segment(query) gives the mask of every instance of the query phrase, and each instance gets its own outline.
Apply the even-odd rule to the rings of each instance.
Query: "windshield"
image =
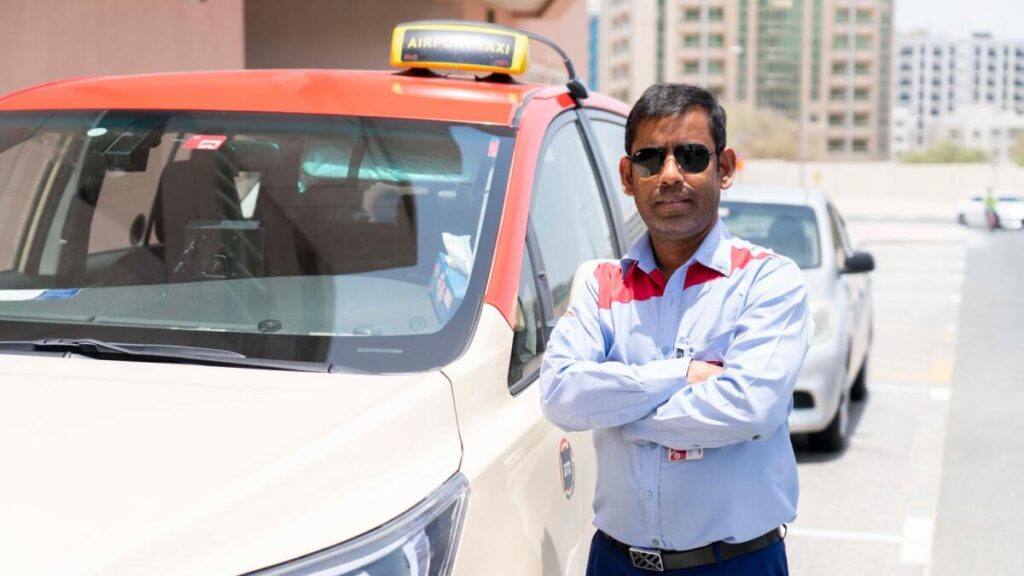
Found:
[[[802,269],[818,268],[821,264],[820,236],[814,211],[811,207],[795,205],[726,201],[721,201],[720,206],[720,216],[731,233],[736,236],[790,258]]]
[[[231,350],[256,358],[327,362],[379,372],[425,370],[448,362],[463,351],[479,309],[504,192],[512,144],[511,130],[449,123],[388,119],[235,113],[94,111],[0,114],[0,340],[55,338],[94,338],[112,342],[177,344]]]

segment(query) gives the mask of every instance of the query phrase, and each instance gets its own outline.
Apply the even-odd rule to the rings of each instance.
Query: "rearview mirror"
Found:
[[[844,274],[872,272],[875,266],[872,254],[866,252],[858,251],[849,256],[846,260],[846,267],[840,272]]]

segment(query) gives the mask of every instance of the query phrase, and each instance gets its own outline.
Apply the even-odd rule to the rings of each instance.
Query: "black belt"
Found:
[[[716,563],[715,547],[718,547],[721,560],[727,560],[757,551],[782,540],[783,536],[781,529],[777,528],[751,540],[735,544],[723,542],[718,542],[702,547],[684,551],[673,551],[635,547],[618,541],[603,532],[600,533],[618,550],[626,554],[631,560],[634,567],[651,571],[678,570]]]

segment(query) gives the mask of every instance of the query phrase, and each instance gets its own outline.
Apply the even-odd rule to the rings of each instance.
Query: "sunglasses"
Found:
[[[688,143],[678,145],[671,149],[676,163],[681,170],[690,173],[699,173],[704,171],[709,165],[712,152],[705,145],[697,143]],[[641,177],[647,177],[659,173],[663,167],[668,153],[666,148],[648,147],[635,151],[630,158],[636,174]]]

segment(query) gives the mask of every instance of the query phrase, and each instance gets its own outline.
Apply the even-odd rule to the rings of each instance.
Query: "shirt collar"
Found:
[[[725,276],[730,276],[732,272],[731,235],[721,219],[717,219],[715,224],[687,264],[695,261],[706,267],[716,271]],[[650,239],[649,232],[645,232],[641,238],[635,243],[621,260],[623,278],[628,274],[632,267],[636,266],[646,274],[650,274],[658,268]]]

